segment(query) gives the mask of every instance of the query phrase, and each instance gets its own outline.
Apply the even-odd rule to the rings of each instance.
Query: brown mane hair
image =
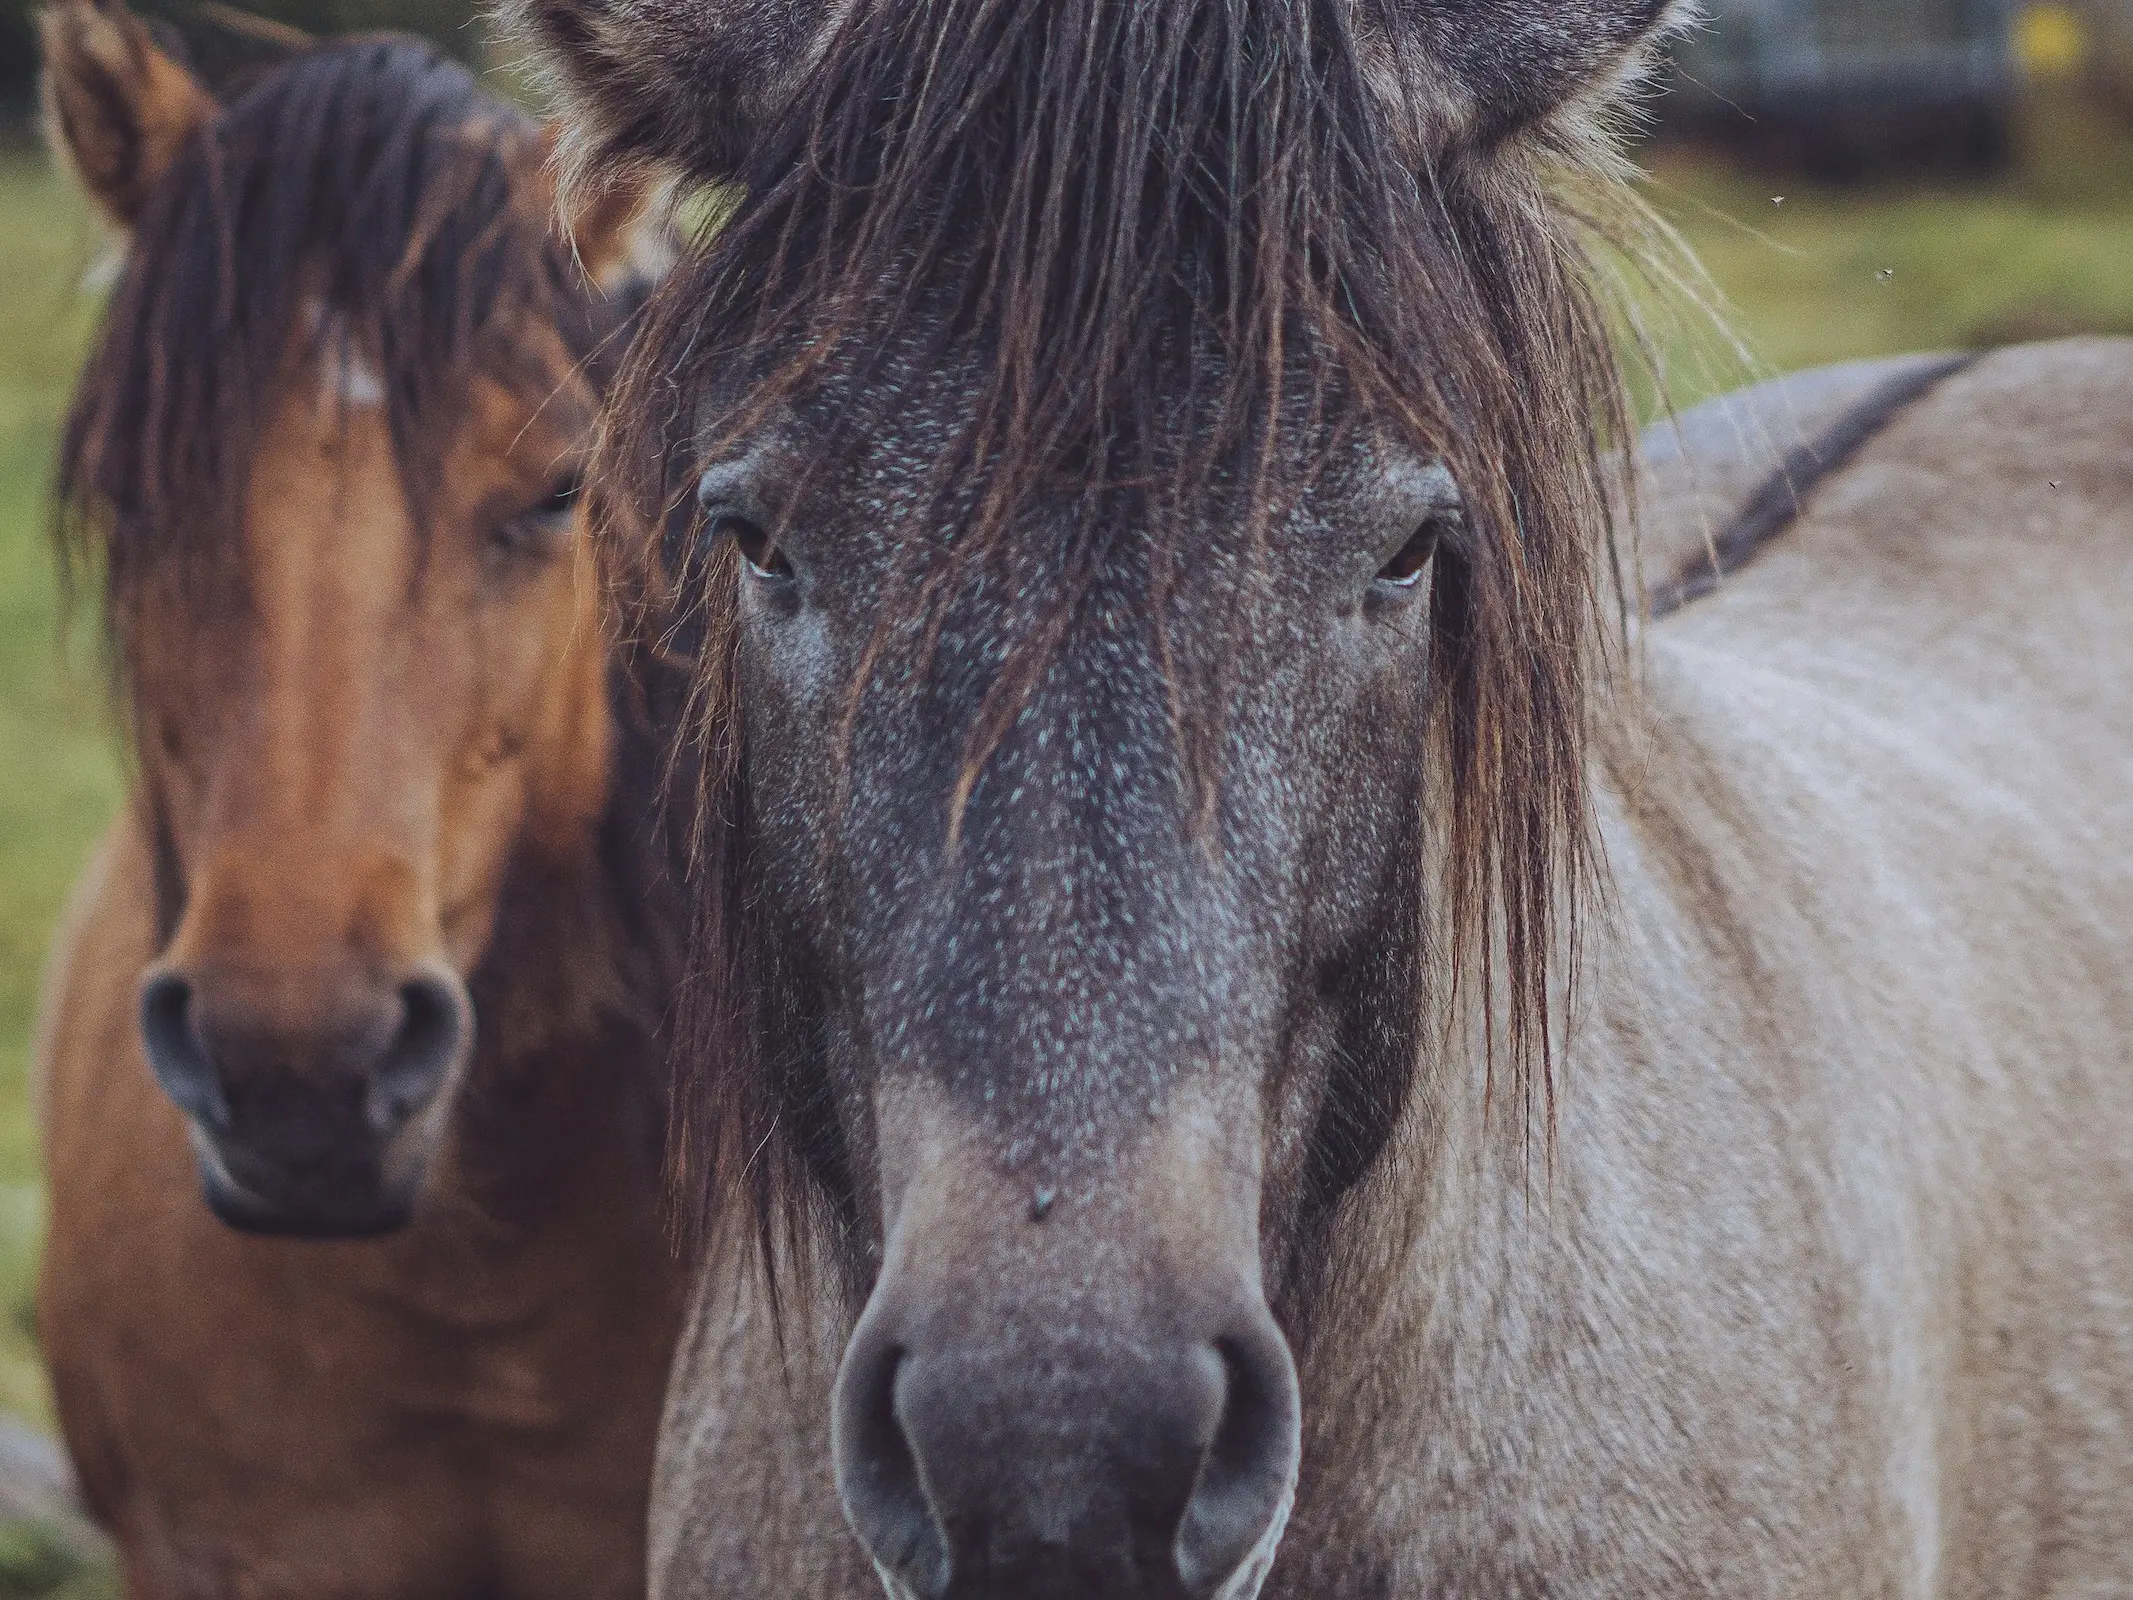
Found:
[[[935,462],[934,518],[912,517],[905,537],[929,545],[925,576],[890,591],[880,637],[913,633],[955,578],[1015,558],[1015,518],[1041,494],[1133,507],[1158,544],[1158,572],[1183,570],[1217,503],[1255,525],[1300,488],[1329,431],[1384,428],[1450,465],[1464,494],[1466,529],[1441,556],[1434,598],[1434,720],[1446,814],[1442,956],[1475,985],[1521,1115],[1553,1104],[1549,974],[1571,942],[1592,868],[1584,758],[1587,686],[1604,634],[1601,573],[1614,539],[1605,452],[1627,434],[1614,366],[1575,230],[1545,191],[1564,138],[1546,125],[1504,132],[1487,149],[1411,166],[1397,132],[1430,124],[1370,61],[1370,0],[911,1],[851,6],[792,106],[760,134],[740,178],[745,195],[723,233],[659,295],[617,392],[603,470],[622,503],[610,519],[610,554],[652,610],[701,607],[697,736],[703,741],[696,977],[685,1006],[690,1053],[675,1126],[675,1169],[685,1202],[749,1201],[768,1251],[775,1219],[807,1207],[808,1139],[826,1115],[779,1065],[790,1057],[746,901],[745,719],[732,685],[737,566],[729,550],[679,592],[646,531],[678,515],[700,454],[835,375],[930,359],[971,372],[971,414]],[[968,754],[974,770],[1012,716],[1126,516],[1071,518],[1082,547],[1046,552],[1047,609],[1000,675]],[[1215,763],[1219,661],[1172,674],[1181,741],[1205,778]],[[752,373],[741,399],[708,422],[690,409],[715,374]]]
[[[239,504],[260,437],[299,342],[339,341],[379,376],[390,435],[418,525],[433,494],[468,386],[482,372],[543,395],[547,379],[502,336],[520,316],[543,316],[589,347],[591,309],[539,208],[514,199],[513,170],[538,166],[537,124],[480,92],[468,70],[418,40],[375,36],[319,44],[274,68],[205,127],[147,200],[64,429],[58,480],[61,549],[77,581],[101,563],[107,625],[124,668],[133,620],[151,576],[181,581],[195,603],[241,592]],[[304,327],[307,301],[328,313]]]

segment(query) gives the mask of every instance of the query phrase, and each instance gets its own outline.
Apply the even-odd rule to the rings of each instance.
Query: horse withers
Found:
[[[1652,0],[885,0],[758,7],[517,0],[582,106],[581,160],[670,158],[745,195],[710,248],[665,281],[616,396],[615,484],[639,507],[608,540],[625,578],[700,608],[704,796],[679,1167],[739,1235],[712,1233],[673,1384],[653,1505],[654,1593],[669,1599],[935,1600],[1368,1600],[1430,1596],[2068,1596],[2133,1591],[2133,346],[2104,340],[1886,371],[1744,487],[1655,587],[1665,615],[1625,636],[1616,462],[1625,408],[1573,219],[1608,215],[1606,119],[1677,8]],[[684,490],[700,498],[700,538],[636,537]]]
[[[623,1597],[643,1592],[643,1530],[652,1441],[680,1303],[657,1203],[663,1093],[654,1043],[666,982],[657,848],[577,504],[598,387],[641,290],[635,197],[616,190],[579,207],[574,242],[553,231],[549,134],[422,44],[383,37],[318,44],[221,106],[117,4],[72,0],[46,15],[48,119],[59,150],[126,241],[126,256],[63,440],[62,529],[81,570],[99,573],[134,772],[131,798],[74,898],[46,994],[42,1056],[50,1226],[38,1304],[59,1413],[90,1504],[118,1539],[134,1596]]]

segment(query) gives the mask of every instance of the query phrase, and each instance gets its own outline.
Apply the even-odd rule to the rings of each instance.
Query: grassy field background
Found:
[[[1655,317],[1670,388],[1682,403],[1765,372],[1914,348],[1971,346],[2084,331],[2133,332],[2133,139],[2072,103],[2036,108],[2018,169],[1984,184],[1915,182],[1846,191],[1735,171],[1678,150],[1654,151],[1651,198],[1699,255],[1750,358],[1746,361],[1692,318]],[[32,1280],[42,1220],[27,1071],[35,994],[51,930],[73,876],[121,796],[120,771],[96,668],[93,615],[64,634],[48,538],[47,484],[59,419],[95,314],[88,282],[104,244],[82,206],[34,149],[0,150],[0,1411],[43,1427],[50,1423],[32,1327]],[[0,1597],[91,1593],[75,1569],[0,1532]]]
[[[1886,180],[1871,186],[1837,189],[1719,164],[1688,149],[1663,144],[1648,152],[1646,197],[1693,247],[1726,322],[1753,359],[1746,363],[1698,317],[1662,300],[1651,311],[1672,398],[1683,404],[1756,376],[1852,358],[1914,350],[1972,348],[2085,333],[2133,333],[2133,129],[2077,96],[2044,97],[2027,108],[2018,163],[1989,182]]]

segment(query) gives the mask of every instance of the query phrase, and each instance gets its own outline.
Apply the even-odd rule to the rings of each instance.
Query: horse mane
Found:
[[[102,568],[107,629],[123,662],[144,586],[154,574],[179,576],[195,601],[239,590],[240,505],[260,437],[297,355],[358,357],[379,377],[391,440],[418,524],[427,517],[468,386],[479,372],[545,394],[543,375],[502,336],[520,316],[546,315],[570,332],[585,315],[565,250],[544,225],[543,207],[514,200],[514,173],[538,166],[538,126],[526,115],[482,94],[466,69],[420,41],[381,35],[334,41],[297,53],[270,70],[215,118],[157,184],[139,219],[64,429],[57,486],[61,554],[75,579]]]
[[[686,1068],[673,1149],[680,1196],[714,1216],[739,1201],[763,1231],[809,1206],[807,1132],[823,1115],[776,1065],[793,1054],[759,1004],[764,953],[751,921],[741,781],[747,728],[732,684],[737,565],[726,551],[683,587],[660,565],[658,532],[683,501],[701,453],[832,378],[934,359],[971,375],[968,423],[940,449],[934,503],[904,531],[929,557],[925,579],[891,588],[879,637],[915,633],[956,576],[1018,559],[1018,515],[1042,496],[1130,514],[1078,516],[1042,556],[1046,609],[999,675],[965,763],[974,771],[1019,708],[1120,525],[1148,530],[1160,579],[1187,569],[1212,537],[1246,545],[1306,479],[1327,431],[1385,429],[1449,465],[1464,494],[1466,530],[1441,554],[1433,601],[1434,729],[1446,812],[1438,950],[1470,974],[1519,1108],[1553,1101],[1549,975],[1571,944],[1593,865],[1584,759],[1588,684],[1609,626],[1602,598],[1615,535],[1606,453],[1628,435],[1617,374],[1576,226],[1549,190],[1569,142],[1533,128],[1430,159],[1402,132],[1438,121],[1391,89],[1361,34],[1381,0],[865,0],[846,9],[804,85],[754,142],[725,228],[659,295],[620,383],[600,471],[611,493],[609,555],[647,607],[688,610],[702,639],[693,756],[702,762],[695,979],[685,997]],[[1181,743],[1204,776],[1216,760],[1220,661],[1173,662]],[[709,424],[692,409],[709,381],[742,372],[746,391]]]

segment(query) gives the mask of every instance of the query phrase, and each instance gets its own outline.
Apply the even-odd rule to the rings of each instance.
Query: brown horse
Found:
[[[46,996],[44,1122],[51,1211],[39,1314],[61,1419],[91,1505],[120,1542],[132,1594],[147,1597],[623,1597],[643,1592],[643,1530],[652,1441],[680,1303],[656,1202],[663,1092],[653,1040],[664,992],[654,843],[610,671],[576,489],[602,371],[630,300],[586,283],[630,278],[631,201],[586,208],[572,248],[551,232],[546,133],[421,44],[382,38],[324,44],[287,60],[221,107],[116,4],[72,0],[47,16],[48,101],[56,142],[128,241],[127,260],[74,406],[61,464],[65,529],[78,559],[99,563],[136,770],[132,798],[77,892]]]
[[[1602,118],[1676,9],[1661,0],[891,0],[724,7],[685,0],[519,0],[586,114],[583,160],[673,158],[746,194],[720,238],[665,283],[617,393],[615,554],[648,602],[700,608],[705,789],[681,1170],[706,1195],[754,1206],[753,1238],[712,1235],[669,1401],[653,1515],[654,1592],[673,1600],[891,1595],[936,1600],[1381,1600],[1421,1596],[2090,1596],[2133,1592],[2133,345],[2100,341],[1826,378],[1689,421],[1686,438],[1805,436],[1684,485],[1656,459],[1654,494],[1707,512],[1635,630],[1611,596],[1619,390],[1603,331],[1560,182],[1610,182]],[[690,483],[704,510],[696,541],[636,537]]]

